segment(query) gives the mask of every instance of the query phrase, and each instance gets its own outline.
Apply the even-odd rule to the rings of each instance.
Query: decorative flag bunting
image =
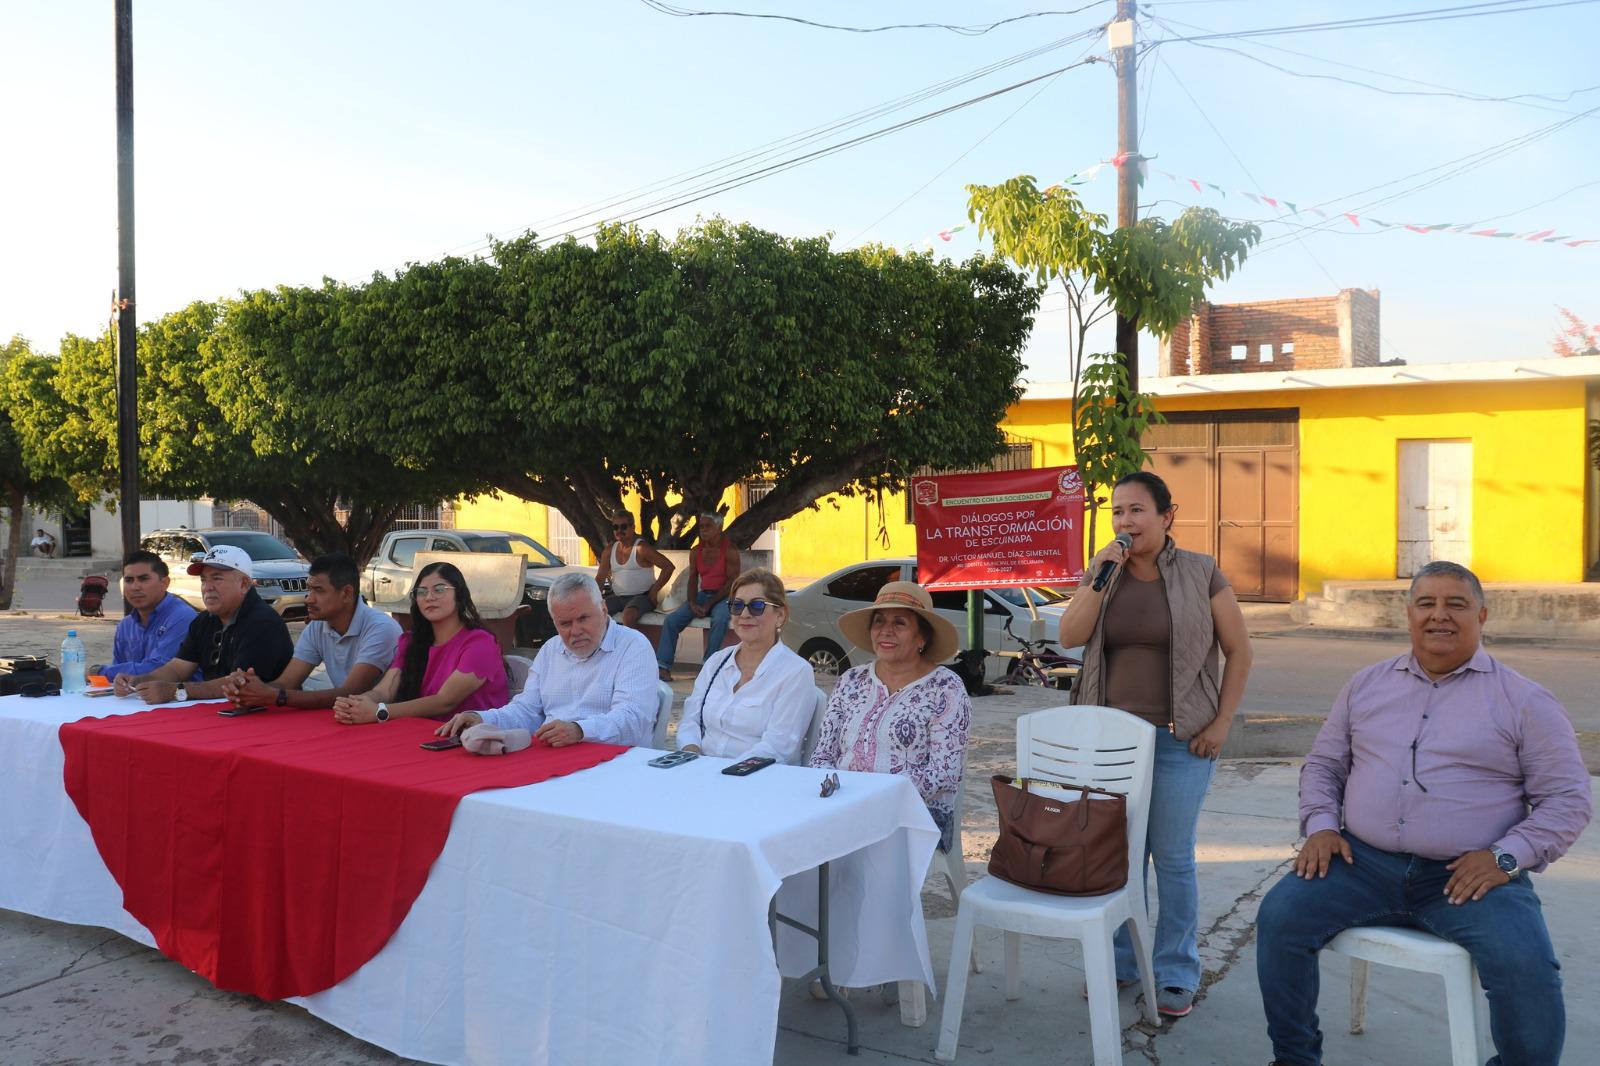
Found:
[[[1558,244],[1573,248],[1600,243],[1600,238],[1576,238],[1552,228],[1524,231],[1503,231],[1494,227],[1473,228],[1474,224],[1391,222],[1353,212],[1340,212],[1341,216],[1355,229],[1366,231],[1368,226],[1383,230],[1400,229],[1420,235],[1442,232],[1500,239],[1510,239],[1533,243]],[[1206,195],[1207,188],[1225,200],[1232,191],[1255,204],[1265,204],[1289,216],[1303,214],[1297,202],[1242,190],[1230,190],[1218,184],[1161,170],[1160,174],[1175,184],[1187,184],[1199,195]],[[1098,163],[1042,190],[1042,195],[1048,197],[1061,187],[1085,185],[1094,180],[1107,166],[1120,169],[1135,161],[1141,177],[1148,175],[1148,159],[1123,152],[1109,160]],[[936,236],[940,241],[949,242],[955,234],[970,228],[966,223],[939,231]],[[1314,205],[1306,210],[1324,220],[1336,217]],[[921,242],[931,248],[934,242],[931,238]]]

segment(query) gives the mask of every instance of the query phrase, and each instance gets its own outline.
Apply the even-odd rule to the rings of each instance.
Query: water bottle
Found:
[[[86,652],[84,644],[78,637],[75,630],[69,630],[61,646],[61,660],[62,692],[67,693],[81,693],[87,689],[86,671]]]

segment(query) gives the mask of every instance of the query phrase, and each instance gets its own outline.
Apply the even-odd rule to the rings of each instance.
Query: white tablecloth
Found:
[[[474,793],[458,805],[449,838],[410,914],[383,950],[342,984],[296,1001],[335,1026],[403,1056],[439,1063],[761,1063],[773,1057],[780,985],[767,923],[768,903],[779,890],[779,910],[802,920],[814,918],[816,866],[831,860],[832,968],[835,982],[852,987],[908,978],[932,982],[919,891],[938,835],[914,788],[901,776],[843,773],[841,791],[821,800],[818,771],[775,765],[743,779],[720,774],[728,760],[705,758],[666,771],[644,765],[656,753],[638,748],[591,770],[522,788]],[[82,717],[141,710],[125,700],[64,697],[0,700],[0,906],[60,921],[108,927],[150,945],[150,934],[121,908],[121,894],[63,786],[58,726]],[[815,963],[815,942],[781,926],[779,957],[784,975],[801,975]]]

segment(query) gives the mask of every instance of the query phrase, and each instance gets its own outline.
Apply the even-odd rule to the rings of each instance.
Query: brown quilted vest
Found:
[[[1219,687],[1219,652],[1211,616],[1209,589],[1216,562],[1211,556],[1178,549],[1170,537],[1155,560],[1165,585],[1171,618],[1171,687],[1170,728],[1178,739],[1187,741],[1210,724],[1217,714]],[[1104,671],[1103,626],[1105,611],[1124,572],[1120,567],[1112,578],[1101,603],[1099,620],[1084,650],[1083,665],[1071,696],[1074,704],[1103,705]]]

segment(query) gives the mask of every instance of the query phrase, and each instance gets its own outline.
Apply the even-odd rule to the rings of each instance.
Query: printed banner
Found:
[[[1085,491],[1076,465],[1052,468],[918,477],[911,484],[916,532],[919,582],[931,590],[957,590],[1028,585],[1073,585],[1083,572]]]

